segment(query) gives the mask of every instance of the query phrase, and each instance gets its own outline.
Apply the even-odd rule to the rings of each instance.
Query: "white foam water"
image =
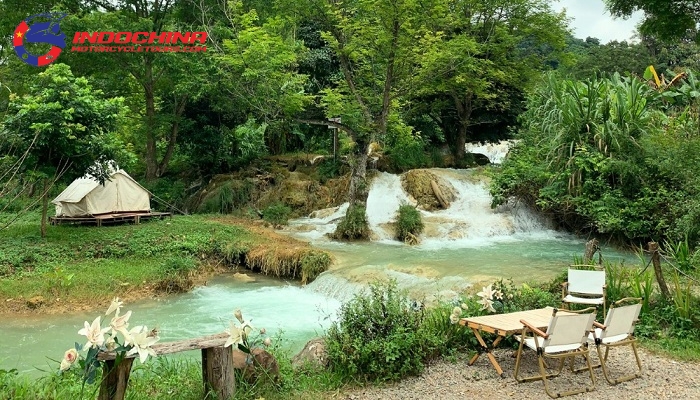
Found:
[[[466,152],[482,154],[489,158],[490,162],[493,164],[502,164],[510,149],[516,142],[515,140],[503,140],[496,143],[488,143],[484,144],[476,143],[468,143],[464,146]]]
[[[403,189],[399,175],[383,172],[379,172],[373,179],[368,195],[366,210],[368,222],[370,229],[374,235],[373,240],[384,242],[393,242],[394,230],[389,224],[395,221],[399,207],[404,204],[409,204],[414,205],[415,201],[411,201]]]
[[[429,170],[451,184],[456,189],[456,198],[447,209],[434,211],[421,210],[425,229],[420,236],[421,248],[433,249],[448,248],[473,248],[491,245],[497,242],[516,241],[526,239],[553,239],[556,234],[541,217],[521,204],[515,203],[491,209],[492,200],[486,183],[471,170],[435,169]],[[387,244],[402,245],[394,239],[395,231],[394,224],[399,207],[403,204],[415,205],[415,200],[404,191],[399,175],[380,172],[373,179],[368,195],[366,212],[373,241]],[[316,211],[308,217],[294,220],[286,230],[297,237],[315,242],[328,241],[327,234],[334,231],[338,222],[345,214],[349,205],[345,203],[340,207]]]

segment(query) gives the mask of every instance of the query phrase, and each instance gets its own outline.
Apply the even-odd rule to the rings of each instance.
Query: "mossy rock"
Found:
[[[435,182],[445,202],[453,202],[456,198],[456,190],[451,184],[428,170],[420,169],[411,170],[402,175],[401,179],[404,190],[415,199],[419,207],[428,211],[445,208],[435,192],[431,182]]]

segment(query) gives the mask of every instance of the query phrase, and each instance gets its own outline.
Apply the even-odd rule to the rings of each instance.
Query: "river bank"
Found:
[[[227,272],[238,273],[241,280],[254,279],[245,275],[251,272],[258,272],[277,277],[311,280],[330,265],[331,259],[328,253],[315,250],[307,243],[276,233],[261,222],[218,216],[177,216],[170,220],[156,221],[141,224],[104,227],[50,226],[46,239],[41,239],[31,214],[0,234],[0,277],[0,315],[55,314],[103,309],[113,297],[119,297],[128,302],[182,292],[204,285],[214,276]]]

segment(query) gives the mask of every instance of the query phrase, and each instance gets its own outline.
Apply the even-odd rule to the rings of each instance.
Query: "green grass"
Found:
[[[142,365],[137,360],[132,370],[126,398],[132,400],[169,399],[196,400],[202,399],[203,390],[201,361],[194,358],[177,359],[161,356]],[[340,377],[327,370],[313,370],[306,374],[302,374],[292,368],[288,354],[276,354],[280,364],[280,378],[277,383],[262,380],[255,384],[249,384],[237,376],[235,399],[273,399],[288,400],[311,399],[328,399],[330,392],[343,387]],[[35,380],[6,371],[0,370],[0,400],[29,400],[50,398],[57,400],[74,400],[95,398],[99,388],[99,379],[94,385],[86,384],[83,389],[81,377],[74,373],[59,374],[55,372]]]
[[[240,227],[209,220],[206,216],[177,216],[170,220],[151,221],[137,225],[124,225],[99,227],[77,226],[49,226],[46,239],[39,236],[38,215],[31,213],[7,229],[0,232],[0,299],[26,299],[36,296],[41,296],[50,302],[58,298],[82,301],[105,299],[118,294],[154,285],[163,279],[186,274],[194,268],[206,265],[206,261],[224,258],[226,254],[245,252],[250,246],[263,240]]]

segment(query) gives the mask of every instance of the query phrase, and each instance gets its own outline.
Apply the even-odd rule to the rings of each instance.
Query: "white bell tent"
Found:
[[[143,187],[120,168],[111,174],[109,180],[105,180],[104,185],[89,177],[82,177],[75,180],[51,202],[56,205],[56,217],[78,217],[112,213],[150,212],[150,192]]]

